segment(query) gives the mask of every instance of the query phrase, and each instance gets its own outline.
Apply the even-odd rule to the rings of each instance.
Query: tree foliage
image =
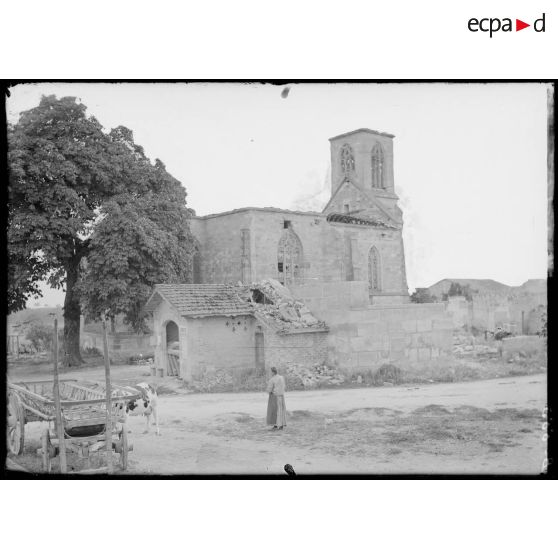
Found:
[[[32,323],[26,334],[26,337],[29,341],[35,352],[48,351],[53,351],[54,347],[54,327],[38,322]],[[58,330],[59,346],[59,350],[61,350],[63,346],[63,330]]]
[[[9,288],[9,311],[19,310],[28,298],[40,294],[37,281],[46,280],[54,288],[64,287],[66,292],[64,307],[64,339],[69,365],[81,362],[79,351],[79,323],[82,305],[91,317],[98,318],[104,313],[125,312],[134,323],[139,323],[139,310],[152,284],[170,279],[185,281],[189,278],[191,245],[185,201],[186,193],[180,183],[169,175],[160,161],[152,164],[141,147],[135,144],[130,130],[120,126],[107,134],[93,116],[87,115],[85,106],[71,97],[43,97],[38,106],[21,114],[19,122],[8,130],[9,198],[8,222]]]
[[[162,163],[158,160],[152,169],[151,186],[142,196],[118,196],[105,205],[102,216],[91,237],[90,253],[83,268],[80,292],[88,318],[97,318],[105,311],[111,317],[124,313],[125,319],[137,332],[147,331],[141,309],[154,284],[168,282],[181,283],[191,281],[191,265],[192,241],[187,224],[188,216],[184,202],[184,192],[179,183],[167,173]]]
[[[430,294],[427,288],[418,288],[410,295],[411,302],[418,303],[428,303],[437,302],[437,298],[433,295]]]
[[[467,285],[463,285],[457,282],[451,282],[447,295],[445,298],[446,301],[448,297],[459,296],[464,296],[468,301],[472,301],[472,296],[473,292],[471,288],[467,283]]]

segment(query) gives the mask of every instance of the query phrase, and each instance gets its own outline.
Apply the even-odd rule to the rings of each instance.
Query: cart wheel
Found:
[[[119,439],[121,447],[120,458],[120,462],[122,470],[126,470],[128,465],[128,443],[127,432],[126,428],[122,428],[119,433]]]
[[[9,393],[8,398],[8,411],[7,434],[7,445],[10,452],[15,455],[19,455],[23,453],[24,445],[24,428],[25,422],[24,411],[19,396],[15,393]]]
[[[52,444],[50,442],[50,436],[48,428],[43,431],[41,437],[42,463],[44,472],[51,472],[51,453],[54,453]]]

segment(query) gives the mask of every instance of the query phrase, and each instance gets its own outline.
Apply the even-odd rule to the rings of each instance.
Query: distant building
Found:
[[[536,334],[541,331],[546,320],[547,306],[547,282],[543,279],[530,279],[520,286],[513,287],[488,279],[444,279],[421,291],[426,291],[438,299],[446,302],[447,311],[452,317],[454,328],[475,328],[479,330],[493,330],[499,327],[506,329],[518,334]]]
[[[507,294],[511,288],[505,284],[489,279],[479,279],[447,278],[441,280],[426,288],[430,295],[434,296],[440,301],[447,297],[453,285],[459,285],[472,293],[481,294]]]

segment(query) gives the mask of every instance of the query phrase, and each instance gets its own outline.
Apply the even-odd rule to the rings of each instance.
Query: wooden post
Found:
[[[103,333],[103,344],[105,368],[106,396],[106,427],[105,431],[106,451],[107,467],[109,475],[113,472],[112,453],[112,431],[111,408],[111,392],[110,369],[110,362],[108,348],[107,331],[106,320],[104,317],[102,321]]]
[[[67,474],[67,465],[64,432],[64,426],[62,420],[59,385],[58,364],[58,321],[55,316],[54,321],[54,376],[53,393],[55,405],[55,418],[57,434],[59,442],[60,470],[62,474]]]

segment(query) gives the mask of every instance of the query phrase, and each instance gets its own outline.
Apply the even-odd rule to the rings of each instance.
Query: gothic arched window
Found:
[[[352,148],[346,143],[341,149],[340,158],[341,156],[341,162],[340,160],[342,170],[345,175],[347,175],[351,172],[355,170],[355,163]]]
[[[371,157],[372,183],[372,188],[385,188],[384,183],[384,154],[381,146],[377,143],[372,150]]]
[[[303,261],[302,244],[295,232],[288,228],[283,234],[279,242],[277,259],[278,265],[278,278],[282,285],[296,284],[301,282],[302,278],[302,265]]]
[[[379,253],[376,247],[372,246],[370,250],[368,256],[368,269],[369,291],[370,295],[381,290],[381,282],[380,259]]]

